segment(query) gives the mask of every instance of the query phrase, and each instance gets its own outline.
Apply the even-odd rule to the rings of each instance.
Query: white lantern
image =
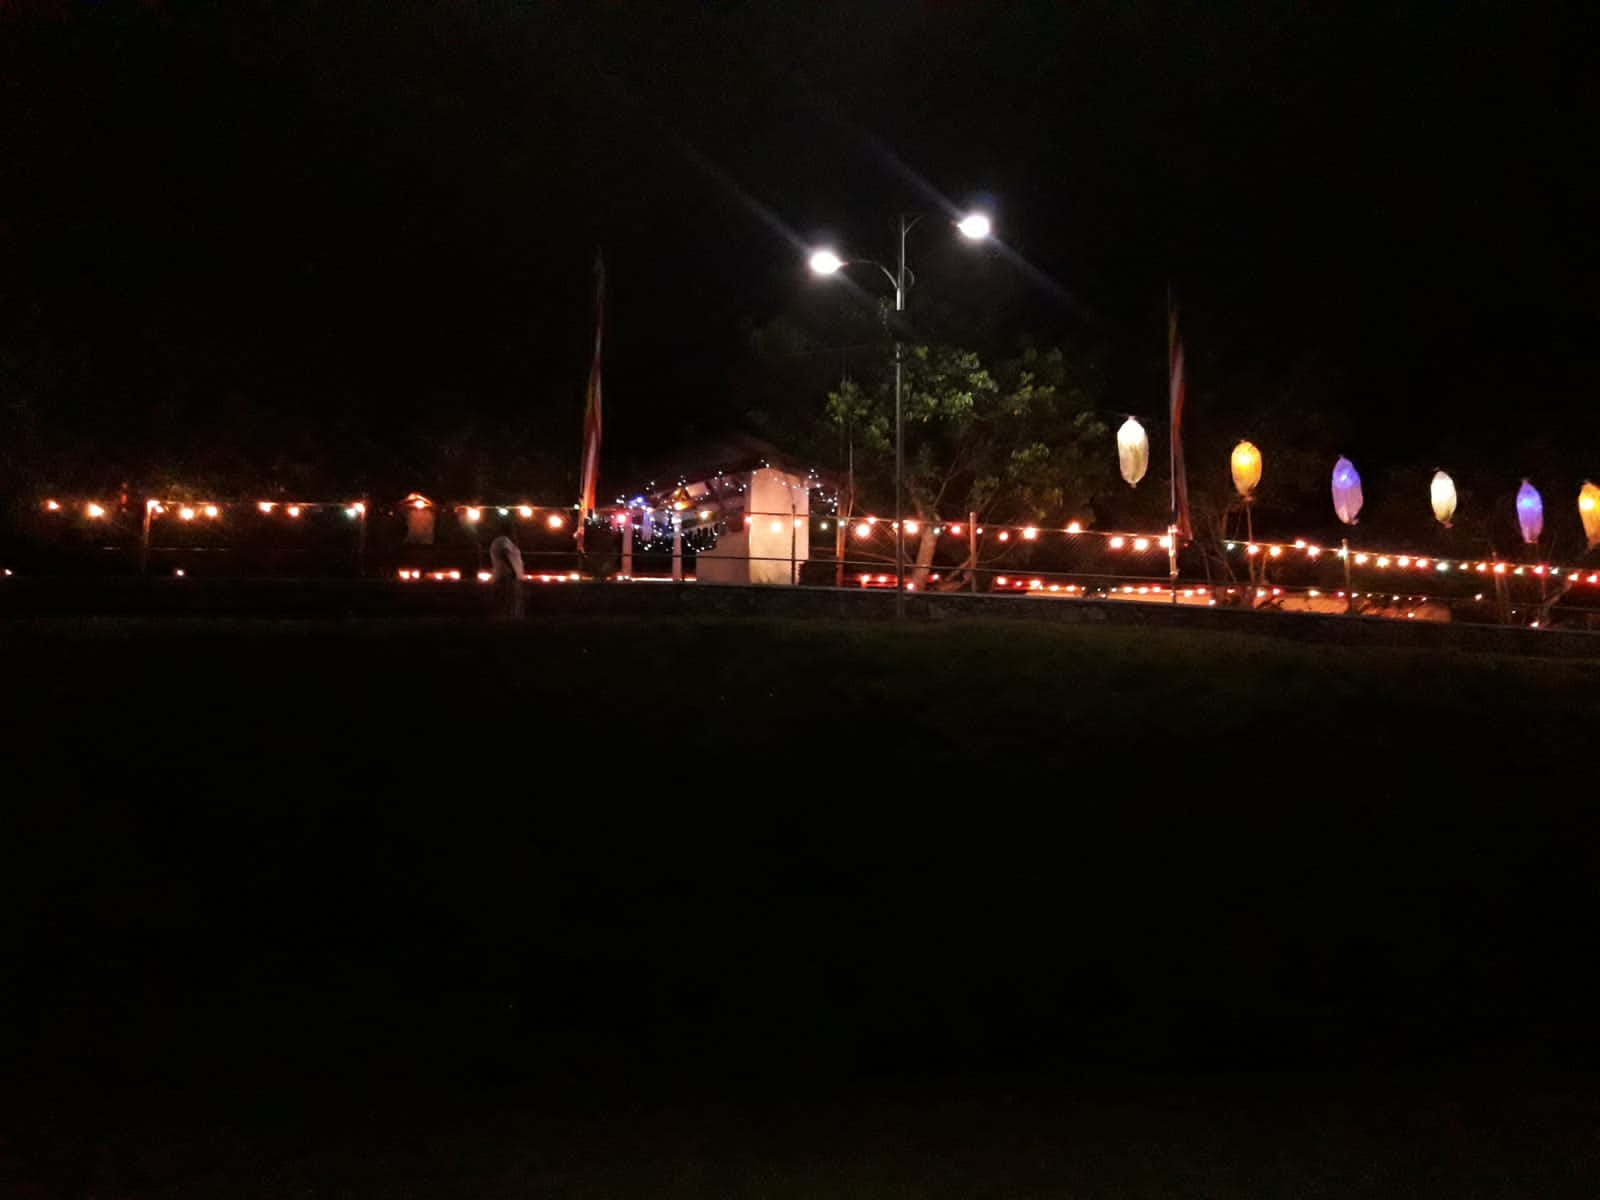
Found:
[[[1337,461],[1332,474],[1332,492],[1334,508],[1340,520],[1348,526],[1356,523],[1364,501],[1359,473],[1348,459],[1341,456]]]
[[[1446,528],[1450,528],[1457,505],[1457,493],[1451,476],[1442,470],[1438,470],[1432,479],[1430,486],[1430,500],[1436,519]]]
[[[1119,429],[1116,436],[1121,475],[1130,486],[1136,486],[1147,472],[1149,457],[1149,443],[1145,429],[1139,421],[1130,415]]]
[[[1518,520],[1525,543],[1536,544],[1541,536],[1543,523],[1542,497],[1529,481],[1525,479],[1518,491],[1515,502]]]

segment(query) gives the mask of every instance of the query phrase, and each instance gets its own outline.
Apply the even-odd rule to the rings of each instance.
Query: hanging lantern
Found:
[[[1430,486],[1430,498],[1433,511],[1440,524],[1449,529],[1457,506],[1457,493],[1451,476],[1442,470],[1438,470],[1432,479]]]
[[[1580,516],[1590,549],[1600,544],[1600,487],[1591,482],[1586,481],[1580,490],[1578,504]]]
[[[1145,429],[1139,421],[1130,415],[1119,429],[1116,436],[1121,475],[1130,486],[1136,486],[1147,472],[1149,457],[1149,443]]]
[[[1334,508],[1340,520],[1347,525],[1356,524],[1364,501],[1359,473],[1348,459],[1341,456],[1336,462],[1332,476],[1332,492]]]
[[[1262,458],[1258,449],[1250,441],[1241,441],[1234,449],[1231,456],[1231,467],[1233,482],[1241,497],[1249,499],[1260,481],[1262,470]]]
[[[1537,543],[1541,535],[1543,523],[1542,496],[1526,478],[1519,489],[1515,501],[1518,521],[1525,542],[1531,545]]]

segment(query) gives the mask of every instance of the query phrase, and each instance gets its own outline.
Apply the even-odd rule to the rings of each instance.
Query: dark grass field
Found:
[[[0,661],[12,705],[3,725],[4,1092],[0,1193],[23,1195],[1109,1195],[1592,1195],[1600,1155],[1592,958],[1600,930],[1595,735],[1600,664],[1377,651],[1127,629],[561,620],[491,623],[37,623],[0,627]]]

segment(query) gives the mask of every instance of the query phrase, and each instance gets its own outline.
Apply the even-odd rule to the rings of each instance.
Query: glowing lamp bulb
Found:
[[[518,515],[524,519],[530,519],[533,515],[533,510],[531,506],[527,505],[523,505],[518,507]]]
[[[915,521],[907,521],[905,524],[905,530],[908,535],[916,535],[919,531],[919,524]]]
[[[1109,541],[1109,547],[1114,550],[1119,550],[1123,548],[1125,544],[1125,539],[1121,536],[1114,536]]]
[[[180,519],[187,522],[195,519],[196,513],[195,509],[189,506],[182,506],[179,511],[179,515]]]
[[[975,212],[965,216],[957,224],[957,228],[964,238],[975,241],[982,240],[990,236],[992,229],[992,221],[986,214]]]
[[[834,252],[829,249],[819,249],[810,256],[808,263],[810,270],[815,274],[823,276],[829,276],[840,270],[844,264],[843,260]]]
[[[204,515],[210,519],[216,519],[219,515],[219,510],[217,506],[213,504],[209,504],[204,507]]]
[[[958,523],[952,525],[950,528],[951,535],[960,536],[964,527]]]
[[[62,506],[55,500],[51,499],[46,501],[44,506],[47,511],[52,512],[59,512]]]
[[[98,503],[91,502],[86,505],[86,515],[91,519],[99,519],[105,516],[105,509]]]
[[[1150,544],[1149,539],[1141,537],[1135,540],[1133,548],[1137,552],[1143,552],[1148,551]]]
[[[1068,523],[1065,530],[1069,534],[1080,534],[1082,531],[1082,524],[1075,520]]]
[[[273,502],[267,501],[258,502],[258,511],[264,514],[269,514],[274,510],[275,506]]]
[[[998,536],[999,540],[1003,542],[1009,540],[1010,535],[1008,531],[1002,530]]]
[[[481,509],[474,507],[467,507],[464,512],[465,520],[469,523],[476,523],[480,521],[481,517]]]
[[[564,524],[563,518],[558,514],[552,514],[547,517],[546,522],[548,528],[552,530],[558,530],[562,528]]]
[[[1038,535],[1038,529],[1030,526],[1023,529],[1022,535],[1025,540],[1035,540]]]
[[[291,518],[298,518],[301,514],[301,508],[297,505],[290,505],[286,510],[287,515]]]
[[[866,522],[861,522],[855,526],[855,534],[857,538],[862,539],[869,537],[872,531],[872,526]]]
[[[771,521],[770,528],[771,532],[776,533],[781,533],[784,527],[782,522],[778,520]]]

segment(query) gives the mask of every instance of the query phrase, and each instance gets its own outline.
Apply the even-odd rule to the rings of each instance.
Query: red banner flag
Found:
[[[602,347],[604,308],[604,260],[597,254],[595,266],[595,336],[593,357],[587,392],[583,432],[583,445],[580,472],[580,492],[576,539],[579,552],[583,550],[586,522],[594,512],[602,427]]]
[[[1170,456],[1172,511],[1171,521],[1179,536],[1186,541],[1193,540],[1193,535],[1182,446],[1182,420],[1185,396],[1184,355],[1178,328],[1177,313],[1169,295],[1169,389],[1170,411]]]

